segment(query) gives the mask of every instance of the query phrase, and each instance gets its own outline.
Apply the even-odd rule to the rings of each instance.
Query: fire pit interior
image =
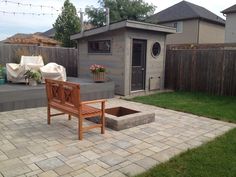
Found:
[[[131,114],[138,113],[140,112],[135,110],[134,110],[123,107],[113,107],[115,108],[110,108],[105,110],[106,113],[109,114],[113,115],[114,116],[119,117]]]

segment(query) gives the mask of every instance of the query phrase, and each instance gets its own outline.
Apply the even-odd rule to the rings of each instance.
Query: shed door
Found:
[[[146,47],[147,41],[145,40],[139,40],[135,39],[133,40],[132,57],[132,70],[131,87],[131,91],[142,90],[146,89],[145,88],[145,77],[146,71],[145,67],[146,63]]]

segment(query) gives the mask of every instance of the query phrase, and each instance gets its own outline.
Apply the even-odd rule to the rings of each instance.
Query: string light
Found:
[[[23,3],[15,1],[7,0],[3,0],[1,1],[0,0],[0,4],[2,2],[5,2],[7,6],[7,3],[15,4],[19,6],[37,7],[41,8],[41,10],[44,8],[49,8],[56,11],[58,13],[46,13],[40,12],[42,13],[32,12],[18,12],[12,11],[14,12],[6,11],[1,11],[0,9],[0,13],[4,14],[13,15],[24,15],[41,16],[50,16],[59,15],[59,13],[63,10],[63,6],[60,11],[53,6],[41,5]],[[77,11],[78,14],[83,11],[81,9]],[[100,10],[100,8],[95,8],[98,10]],[[59,1],[61,0],[57,0]]]
[[[0,11],[0,13],[4,14],[5,16],[5,14],[16,15],[26,15],[41,16],[50,16],[59,15],[55,13],[37,13],[31,12],[33,13],[29,12],[31,13],[21,12],[14,12],[4,11]]]
[[[19,6],[24,6],[33,7],[37,7],[41,8],[41,10],[44,8],[51,8],[49,9],[54,10],[58,12],[59,11],[61,11],[57,9],[53,6],[42,5],[32,4],[18,2],[9,0],[4,0],[0,2],[5,2],[7,5],[7,3],[11,4],[15,4]]]

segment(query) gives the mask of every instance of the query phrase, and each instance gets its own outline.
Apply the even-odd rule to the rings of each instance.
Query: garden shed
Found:
[[[105,26],[85,31],[71,36],[71,40],[77,40],[79,54],[78,71],[79,77],[84,77],[91,76],[89,68],[92,64],[99,64],[104,65],[107,69],[107,77],[111,79],[115,82],[115,93],[121,95],[130,95],[135,92],[149,92],[147,91],[162,89],[164,85],[165,48],[165,42],[167,34],[175,33],[175,28],[148,23],[134,21],[128,20],[118,22]]]

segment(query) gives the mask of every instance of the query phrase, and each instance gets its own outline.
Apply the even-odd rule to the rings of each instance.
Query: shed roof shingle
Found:
[[[148,18],[147,19],[148,22],[159,23],[171,22],[174,21],[192,19],[202,19],[223,25],[225,25],[225,20],[213,13],[203,7],[196,5],[186,1],[182,1],[160,12],[153,15]]]

